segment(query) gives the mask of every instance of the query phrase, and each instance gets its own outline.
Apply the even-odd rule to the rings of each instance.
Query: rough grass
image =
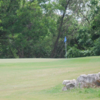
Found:
[[[68,79],[76,79],[79,75],[83,74],[87,74],[96,73],[100,72],[100,57],[87,57],[85,58],[67,59],[0,59],[0,100],[100,100],[100,90],[99,88],[93,89],[92,88],[86,89],[76,89],[64,92],[62,92],[62,86],[63,88],[62,82],[63,80]]]

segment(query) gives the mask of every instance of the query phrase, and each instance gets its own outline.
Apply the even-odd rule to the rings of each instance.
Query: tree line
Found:
[[[100,19],[100,1],[98,0],[0,0],[0,58],[62,58],[67,56],[68,57],[76,57],[95,56],[100,55],[100,23],[99,25]],[[68,51],[65,55],[64,39],[65,35],[67,38],[67,51]]]

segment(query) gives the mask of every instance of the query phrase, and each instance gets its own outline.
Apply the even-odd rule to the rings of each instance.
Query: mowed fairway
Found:
[[[96,73],[100,72],[100,57],[85,57],[87,58],[60,59],[0,59],[0,100],[100,100],[100,90],[99,88],[95,89],[76,89],[64,92],[62,92],[62,88],[63,86],[62,84],[63,80],[68,79],[76,79],[79,75],[83,74],[87,74]]]

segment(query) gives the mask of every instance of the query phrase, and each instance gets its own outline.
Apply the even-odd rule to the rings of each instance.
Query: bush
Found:
[[[70,58],[75,57],[80,57],[91,56],[91,50],[80,50],[75,47],[71,47],[73,48],[70,48],[65,56],[66,57]]]
[[[100,38],[99,38],[95,41],[94,46],[92,49],[93,55],[100,55]]]
[[[80,55],[84,57],[87,56],[91,56],[91,50],[84,50],[79,52],[82,54]]]
[[[80,50],[75,47],[71,47],[73,48],[70,48],[65,56],[66,57],[70,58],[73,57],[80,57],[81,55]]]

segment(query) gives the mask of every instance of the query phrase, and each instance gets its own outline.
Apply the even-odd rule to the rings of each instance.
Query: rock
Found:
[[[62,84],[64,85],[63,89],[61,90],[65,91],[69,89],[72,89],[76,87],[76,80],[74,79],[72,80],[64,80]]]
[[[76,81],[77,85],[77,87],[82,88],[84,87],[87,80],[87,75],[83,74],[79,76]]]
[[[99,80],[99,74],[89,74],[87,75],[83,74],[85,75],[80,75],[77,79],[77,87],[84,88],[90,87],[94,87],[96,85],[96,81]]]
[[[97,87],[98,85],[100,88],[100,72],[96,74],[98,75],[97,76],[98,78],[95,83]]]
[[[64,80],[62,84],[65,85],[68,83],[70,83],[70,80]]]
[[[65,86],[63,87],[62,91],[65,91],[69,89],[78,88],[83,88],[96,87],[100,87],[100,72],[96,74],[87,74],[89,75],[84,74],[80,75],[75,81],[75,79],[71,80],[64,80],[62,84]]]
[[[100,71],[99,73],[97,73],[98,78],[100,81]]]
[[[70,83],[66,84],[66,86],[67,89],[71,89],[75,88],[75,85],[73,83]]]
[[[62,91],[66,91],[67,89],[67,87],[65,85],[62,89]]]

